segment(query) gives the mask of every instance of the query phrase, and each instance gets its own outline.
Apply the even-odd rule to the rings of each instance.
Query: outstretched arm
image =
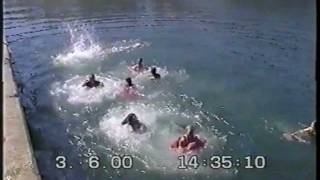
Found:
[[[121,123],[121,125],[124,125],[128,123],[128,118],[125,118]]]
[[[86,83],[83,83],[82,87],[88,86],[87,85],[88,81],[84,82]]]
[[[313,132],[313,128],[311,127],[310,127],[303,129],[302,132],[305,133],[312,133]]]
[[[312,128],[311,127],[307,127],[307,128],[296,131],[290,134],[293,136],[299,135],[300,134],[311,133],[312,132]]]

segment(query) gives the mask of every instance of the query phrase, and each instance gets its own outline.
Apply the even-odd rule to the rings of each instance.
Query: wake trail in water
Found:
[[[81,85],[87,80],[86,76],[75,75],[63,82],[56,82],[52,85],[50,93],[59,99],[58,106],[63,108],[65,100],[72,105],[87,105],[79,111],[83,111],[92,104],[100,105],[105,102],[110,102],[107,106],[101,106],[94,112],[103,111],[104,115],[98,119],[96,127],[86,118],[80,126],[83,126],[83,130],[79,130],[79,124],[72,128],[68,128],[68,132],[73,138],[81,140],[81,143],[70,142],[84,151],[83,155],[87,156],[87,151],[92,150],[92,143],[98,149],[114,154],[130,154],[141,163],[144,165],[140,170],[150,169],[167,173],[177,173],[176,169],[179,165],[178,156],[174,151],[170,149],[170,144],[185,132],[184,128],[188,125],[192,125],[196,127],[196,134],[207,141],[206,147],[197,154],[207,160],[212,154],[222,152],[227,141],[227,135],[221,133],[214,124],[223,121],[228,127],[228,122],[213,114],[203,112],[203,103],[185,95],[180,96],[172,93],[176,86],[181,85],[190,78],[185,69],[171,70],[164,66],[150,66],[144,71],[140,73],[134,72],[126,62],[122,61],[115,67],[106,74],[101,73],[96,75],[96,79],[104,84],[104,87],[93,88],[89,89]],[[98,44],[87,29],[78,30],[69,27],[71,46],[64,52],[53,57],[54,64],[60,66],[78,66],[92,63],[96,61],[111,60],[107,57],[115,53],[128,52],[150,45],[151,44],[138,39],[122,40],[105,45]],[[133,132],[130,126],[120,124],[129,113],[135,113],[140,121],[147,126],[147,132],[143,134],[137,134]],[[141,98],[139,99],[130,99],[124,102],[119,99],[119,97],[123,98],[124,78],[131,77]],[[198,169],[189,169],[183,173],[202,174],[208,174],[212,175],[213,169],[202,167]],[[219,169],[214,171],[215,175],[220,175],[225,176],[236,173],[236,169],[228,170]],[[151,67],[155,67],[161,76],[161,80],[151,80]],[[77,118],[82,119],[82,114],[73,113]],[[63,111],[69,113],[68,108]],[[87,137],[86,141],[80,137]],[[90,124],[90,128],[84,128]],[[89,110],[87,114],[93,113]]]
[[[182,110],[169,104],[165,101],[161,102],[157,101],[156,103],[148,104],[150,103],[137,102],[131,103],[127,105],[119,106],[109,109],[105,115],[101,120],[99,125],[99,129],[107,138],[105,143],[111,142],[119,152],[125,151],[132,155],[140,157],[140,161],[146,164],[146,168],[162,170],[164,169],[168,172],[173,171],[178,167],[177,154],[170,149],[170,145],[177,137],[181,136],[184,132],[182,124],[186,125],[199,123],[199,117],[188,110]],[[225,137],[214,134],[209,129],[198,126],[197,133],[201,137],[206,139],[209,145],[199,154],[201,155],[208,156],[215,152],[221,151],[226,141]],[[128,113],[135,113],[138,117],[140,121],[146,125],[148,130],[145,134],[136,134],[132,132],[131,127],[120,125]],[[213,171],[209,169],[203,168],[201,169],[192,171],[192,173],[199,172],[208,173]]]
[[[50,91],[51,95],[57,96],[59,97],[66,98],[67,101],[72,104],[81,104],[100,103],[104,100],[109,99],[115,99],[119,93],[121,89],[121,81],[110,76],[96,75],[96,78],[104,84],[104,87],[91,88],[83,87],[84,82],[86,82],[87,78],[86,76],[79,76],[77,75],[66,81],[63,83],[57,82],[52,85],[52,90]]]

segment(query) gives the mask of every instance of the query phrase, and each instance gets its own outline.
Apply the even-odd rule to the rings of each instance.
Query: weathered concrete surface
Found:
[[[40,177],[34,156],[32,146],[29,135],[28,129],[17,93],[17,88],[14,80],[10,63],[10,53],[5,43],[3,43],[3,82],[3,91],[4,89],[3,98],[4,102],[3,111],[3,138],[3,180],[40,180]]]

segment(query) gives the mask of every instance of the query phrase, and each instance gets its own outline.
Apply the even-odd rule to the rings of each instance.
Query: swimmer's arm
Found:
[[[183,137],[179,137],[178,142],[178,148],[182,148],[182,143],[185,143],[183,142],[187,140]]]
[[[307,128],[300,130],[296,131],[290,134],[293,136],[297,135],[301,133],[308,133],[312,132],[312,128],[311,127],[307,127]]]
[[[304,129],[303,128],[303,132],[308,132],[312,131],[312,127],[308,127]]]
[[[126,119],[124,119],[121,123],[121,125],[124,125],[128,123],[127,117]]]
[[[179,146],[179,142],[181,138],[182,137],[178,137],[178,139],[174,141],[171,145],[171,148],[178,148]]]
[[[194,149],[195,145],[196,147],[196,142],[191,142],[193,143],[189,143],[187,147],[187,150],[191,150]]]
[[[313,134],[313,128],[311,127],[309,127],[302,130],[303,133]]]
[[[87,86],[88,81],[87,81],[81,86],[83,87]]]

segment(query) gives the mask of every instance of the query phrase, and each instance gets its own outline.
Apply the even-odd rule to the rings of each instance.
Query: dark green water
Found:
[[[5,0],[4,5],[4,22],[5,36],[13,53],[15,76],[21,91],[20,95],[25,109],[40,172],[44,179],[122,179],[126,180],[155,179],[233,179],[237,180],[274,179],[315,179],[315,145],[289,141],[285,140],[282,134],[300,129],[310,124],[315,118],[315,2],[310,0],[258,0],[201,0],[197,1],[143,0],[139,1],[125,0],[73,0],[42,1],[38,0]],[[169,150],[169,143],[183,132],[178,128],[193,123],[197,128],[196,132],[208,139],[208,146],[198,155],[200,160],[209,159],[213,155],[229,155],[236,159],[241,159],[242,165],[228,169],[199,168],[186,171],[177,169],[178,161],[175,154]],[[129,75],[126,67],[141,57],[145,58],[145,64],[157,66],[163,78],[159,83],[151,82],[143,75],[133,78],[140,92],[145,97],[131,102],[117,96],[123,79]],[[121,127],[119,123],[128,112],[135,112],[150,130],[146,135],[132,135],[125,127]],[[133,168],[116,170],[110,167],[111,155],[133,155]],[[106,86],[96,91],[88,91],[78,86],[91,73],[96,73]],[[243,163],[246,155],[267,157],[266,167],[262,169],[245,169]],[[101,167],[97,169],[90,169],[85,161],[92,155],[99,155]],[[60,155],[66,157],[68,165],[66,169],[57,169],[55,158]]]

